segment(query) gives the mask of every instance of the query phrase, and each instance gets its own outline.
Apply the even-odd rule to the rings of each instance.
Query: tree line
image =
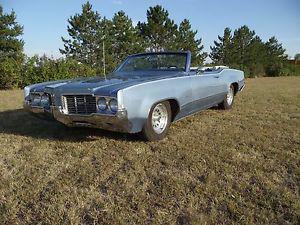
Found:
[[[148,51],[157,51],[170,50],[179,51],[190,50],[193,55],[193,63],[198,64],[202,64],[207,55],[203,50],[202,40],[196,38],[197,31],[193,31],[189,20],[185,19],[178,25],[169,17],[169,13],[161,6],[150,7],[147,11],[147,21],[143,23],[139,22],[135,27],[132,21],[123,11],[116,12],[111,20],[100,16],[100,14],[92,9],[92,5],[88,2],[83,5],[81,14],[76,14],[68,19],[68,38],[62,38],[65,47],[59,51],[68,58],[72,58],[81,63],[87,64],[102,73],[104,64],[103,55],[103,49],[105,49],[105,61],[108,71],[113,70],[124,58],[130,54]]]
[[[218,36],[218,40],[214,42],[214,46],[211,47],[210,57],[215,64],[222,64],[243,70],[251,77],[258,75],[277,76],[283,74],[283,68],[288,56],[285,54],[285,50],[274,36],[270,38],[267,42],[263,42],[261,38],[257,35],[256,35],[254,30],[250,30],[247,26],[242,26],[234,31],[233,34],[230,28],[225,28],[223,36]]]
[[[244,70],[247,76],[269,76],[292,75],[296,72],[286,65],[287,56],[285,50],[275,37],[271,37],[267,42],[263,42],[260,37],[246,26],[241,27],[232,32],[229,28],[225,28],[223,35],[218,37],[211,49],[210,55],[203,51],[204,47],[201,38],[197,38],[197,30],[192,29],[190,21],[185,19],[177,25],[170,17],[168,11],[159,5],[147,9],[147,20],[134,25],[132,20],[122,11],[115,13],[112,19],[107,19],[94,10],[91,4],[88,2],[82,5],[82,10],[69,18],[67,27],[68,37],[62,37],[63,48],[58,50],[64,57],[58,59],[50,58],[45,55],[29,57],[24,54],[23,50],[24,42],[21,38],[24,27],[17,23],[15,11],[4,13],[0,4],[0,89],[4,89],[16,87],[23,87],[28,84],[58,79],[72,78],[78,76],[92,76],[96,74],[100,75],[111,72],[127,55],[147,51],[183,51],[190,50],[192,54],[192,62],[193,66],[203,65],[208,55],[212,59],[212,65],[220,64]]]

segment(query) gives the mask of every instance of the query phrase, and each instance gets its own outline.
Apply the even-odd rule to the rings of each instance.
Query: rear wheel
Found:
[[[153,105],[150,111],[146,122],[143,128],[142,133],[145,139],[149,141],[154,141],[163,139],[166,136],[169,129],[170,124],[171,120],[171,109],[170,105],[168,101],[164,101]]]
[[[223,102],[219,104],[219,107],[222,109],[227,110],[232,108],[234,101],[234,94],[235,96],[234,86],[231,84],[225,97],[224,98]]]

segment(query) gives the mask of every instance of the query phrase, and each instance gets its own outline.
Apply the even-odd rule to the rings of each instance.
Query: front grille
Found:
[[[94,96],[90,95],[67,95],[63,96],[63,104],[65,109],[67,109],[68,114],[81,114],[85,115],[95,113],[97,112],[96,103],[96,99]]]

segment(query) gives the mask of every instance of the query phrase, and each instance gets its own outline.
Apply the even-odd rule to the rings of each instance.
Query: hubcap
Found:
[[[152,126],[155,133],[159,134],[163,133],[167,125],[168,121],[168,113],[167,109],[165,105],[161,103],[158,103],[153,110],[152,115]]]
[[[227,104],[230,105],[232,104],[234,95],[234,91],[232,87],[230,87],[227,94]]]

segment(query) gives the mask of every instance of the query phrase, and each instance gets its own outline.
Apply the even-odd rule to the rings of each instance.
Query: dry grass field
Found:
[[[72,129],[55,122],[38,120],[22,110],[22,91],[0,91],[0,224],[185,224],[300,224],[300,198],[299,194],[300,176],[300,77],[281,77],[248,79],[245,91],[236,97],[234,108],[229,111],[210,109],[172,124],[168,137],[164,141],[150,143],[144,142],[137,136],[84,128]]]

